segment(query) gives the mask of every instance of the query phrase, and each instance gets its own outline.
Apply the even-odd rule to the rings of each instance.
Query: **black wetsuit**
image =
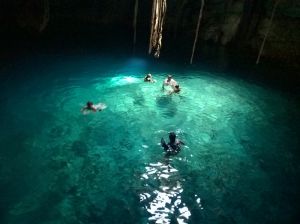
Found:
[[[169,142],[167,145],[165,141],[162,137],[161,141],[161,145],[164,149],[166,151],[167,155],[175,155],[180,152],[181,148],[180,147],[181,143],[180,141],[176,141],[173,143]]]

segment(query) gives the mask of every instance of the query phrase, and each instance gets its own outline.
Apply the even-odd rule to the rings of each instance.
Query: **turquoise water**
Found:
[[[299,120],[300,114],[297,96],[266,87],[255,82],[248,82],[229,73],[213,72],[195,67],[183,67],[157,62],[151,62],[141,58],[104,58],[100,56],[84,57],[43,56],[38,58],[28,58],[1,69],[0,154],[0,223],[41,223],[45,224],[76,223],[266,223],[297,223],[299,207]],[[180,139],[186,144],[178,155],[167,158],[159,144],[162,137],[167,139],[169,131],[175,131]],[[172,73],[183,89],[180,94],[171,95],[161,91],[161,84],[167,73]],[[79,111],[89,99],[95,103],[105,103],[108,107],[101,112],[84,115]],[[143,82],[143,76],[150,71],[158,82],[152,84]]]

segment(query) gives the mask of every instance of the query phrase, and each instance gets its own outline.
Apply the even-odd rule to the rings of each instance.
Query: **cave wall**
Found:
[[[0,3],[0,23],[2,28],[2,32],[8,32],[11,30],[22,30],[19,32],[41,33],[50,28],[60,27],[66,24],[76,24],[74,28],[79,30],[87,24],[96,24],[99,28],[111,26],[128,28],[128,32],[132,32],[132,22],[133,16],[134,0],[87,0],[83,1],[79,0],[2,0]],[[231,48],[237,47],[247,49],[250,51],[257,52],[263,39],[265,33],[270,21],[271,13],[275,0],[206,0],[202,22],[200,28],[200,42]],[[267,41],[263,55],[270,58],[275,58],[283,60],[292,60],[300,56],[300,1],[296,0],[281,0],[279,4],[273,21],[272,28]],[[197,20],[201,1],[189,0],[168,0],[167,15],[164,30],[164,34],[168,39],[163,40],[166,46],[170,39],[179,41],[185,39],[191,41],[194,35]],[[147,0],[139,0],[138,29],[145,33],[149,32],[149,28],[151,12],[151,1]]]
[[[231,48],[238,48],[245,49],[254,53],[258,52],[265,34],[270,23],[271,14],[275,0],[211,0],[206,2],[204,14],[200,28],[200,38],[203,42],[207,42],[219,46],[223,46]],[[297,58],[300,58],[300,1],[294,0],[281,0],[277,8],[276,12],[267,41],[263,53],[264,57],[292,61],[296,62]],[[198,13],[200,6],[200,1],[182,1],[177,1],[179,5],[185,2],[185,6],[180,8],[175,14],[180,17],[181,24],[175,29],[177,33],[188,35],[193,35],[195,29]]]

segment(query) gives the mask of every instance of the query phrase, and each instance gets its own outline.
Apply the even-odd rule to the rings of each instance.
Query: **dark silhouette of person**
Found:
[[[169,143],[167,144],[164,139],[163,137],[161,140],[161,145],[164,149],[166,151],[167,155],[175,155],[179,153],[181,149],[181,145],[185,145],[183,144],[185,143],[178,139],[176,139],[176,134],[174,132],[170,132],[169,135]]]

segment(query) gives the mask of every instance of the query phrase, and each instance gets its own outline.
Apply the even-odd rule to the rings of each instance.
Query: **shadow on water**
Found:
[[[162,113],[163,116],[167,118],[174,118],[177,113],[177,107],[176,103],[172,100],[172,96],[168,95],[166,96],[160,96],[156,98],[156,104],[159,109],[161,109]]]
[[[160,96],[156,98],[156,103],[159,108],[165,108],[171,104],[172,102],[172,97],[170,96]]]
[[[133,104],[139,106],[143,107],[144,105],[145,107],[145,101],[146,103],[145,97],[144,95],[138,92],[134,92],[133,95],[133,100],[134,98]]]
[[[140,106],[144,106],[145,104],[145,99],[142,95],[138,95],[134,97],[134,99],[133,103],[136,105]]]

